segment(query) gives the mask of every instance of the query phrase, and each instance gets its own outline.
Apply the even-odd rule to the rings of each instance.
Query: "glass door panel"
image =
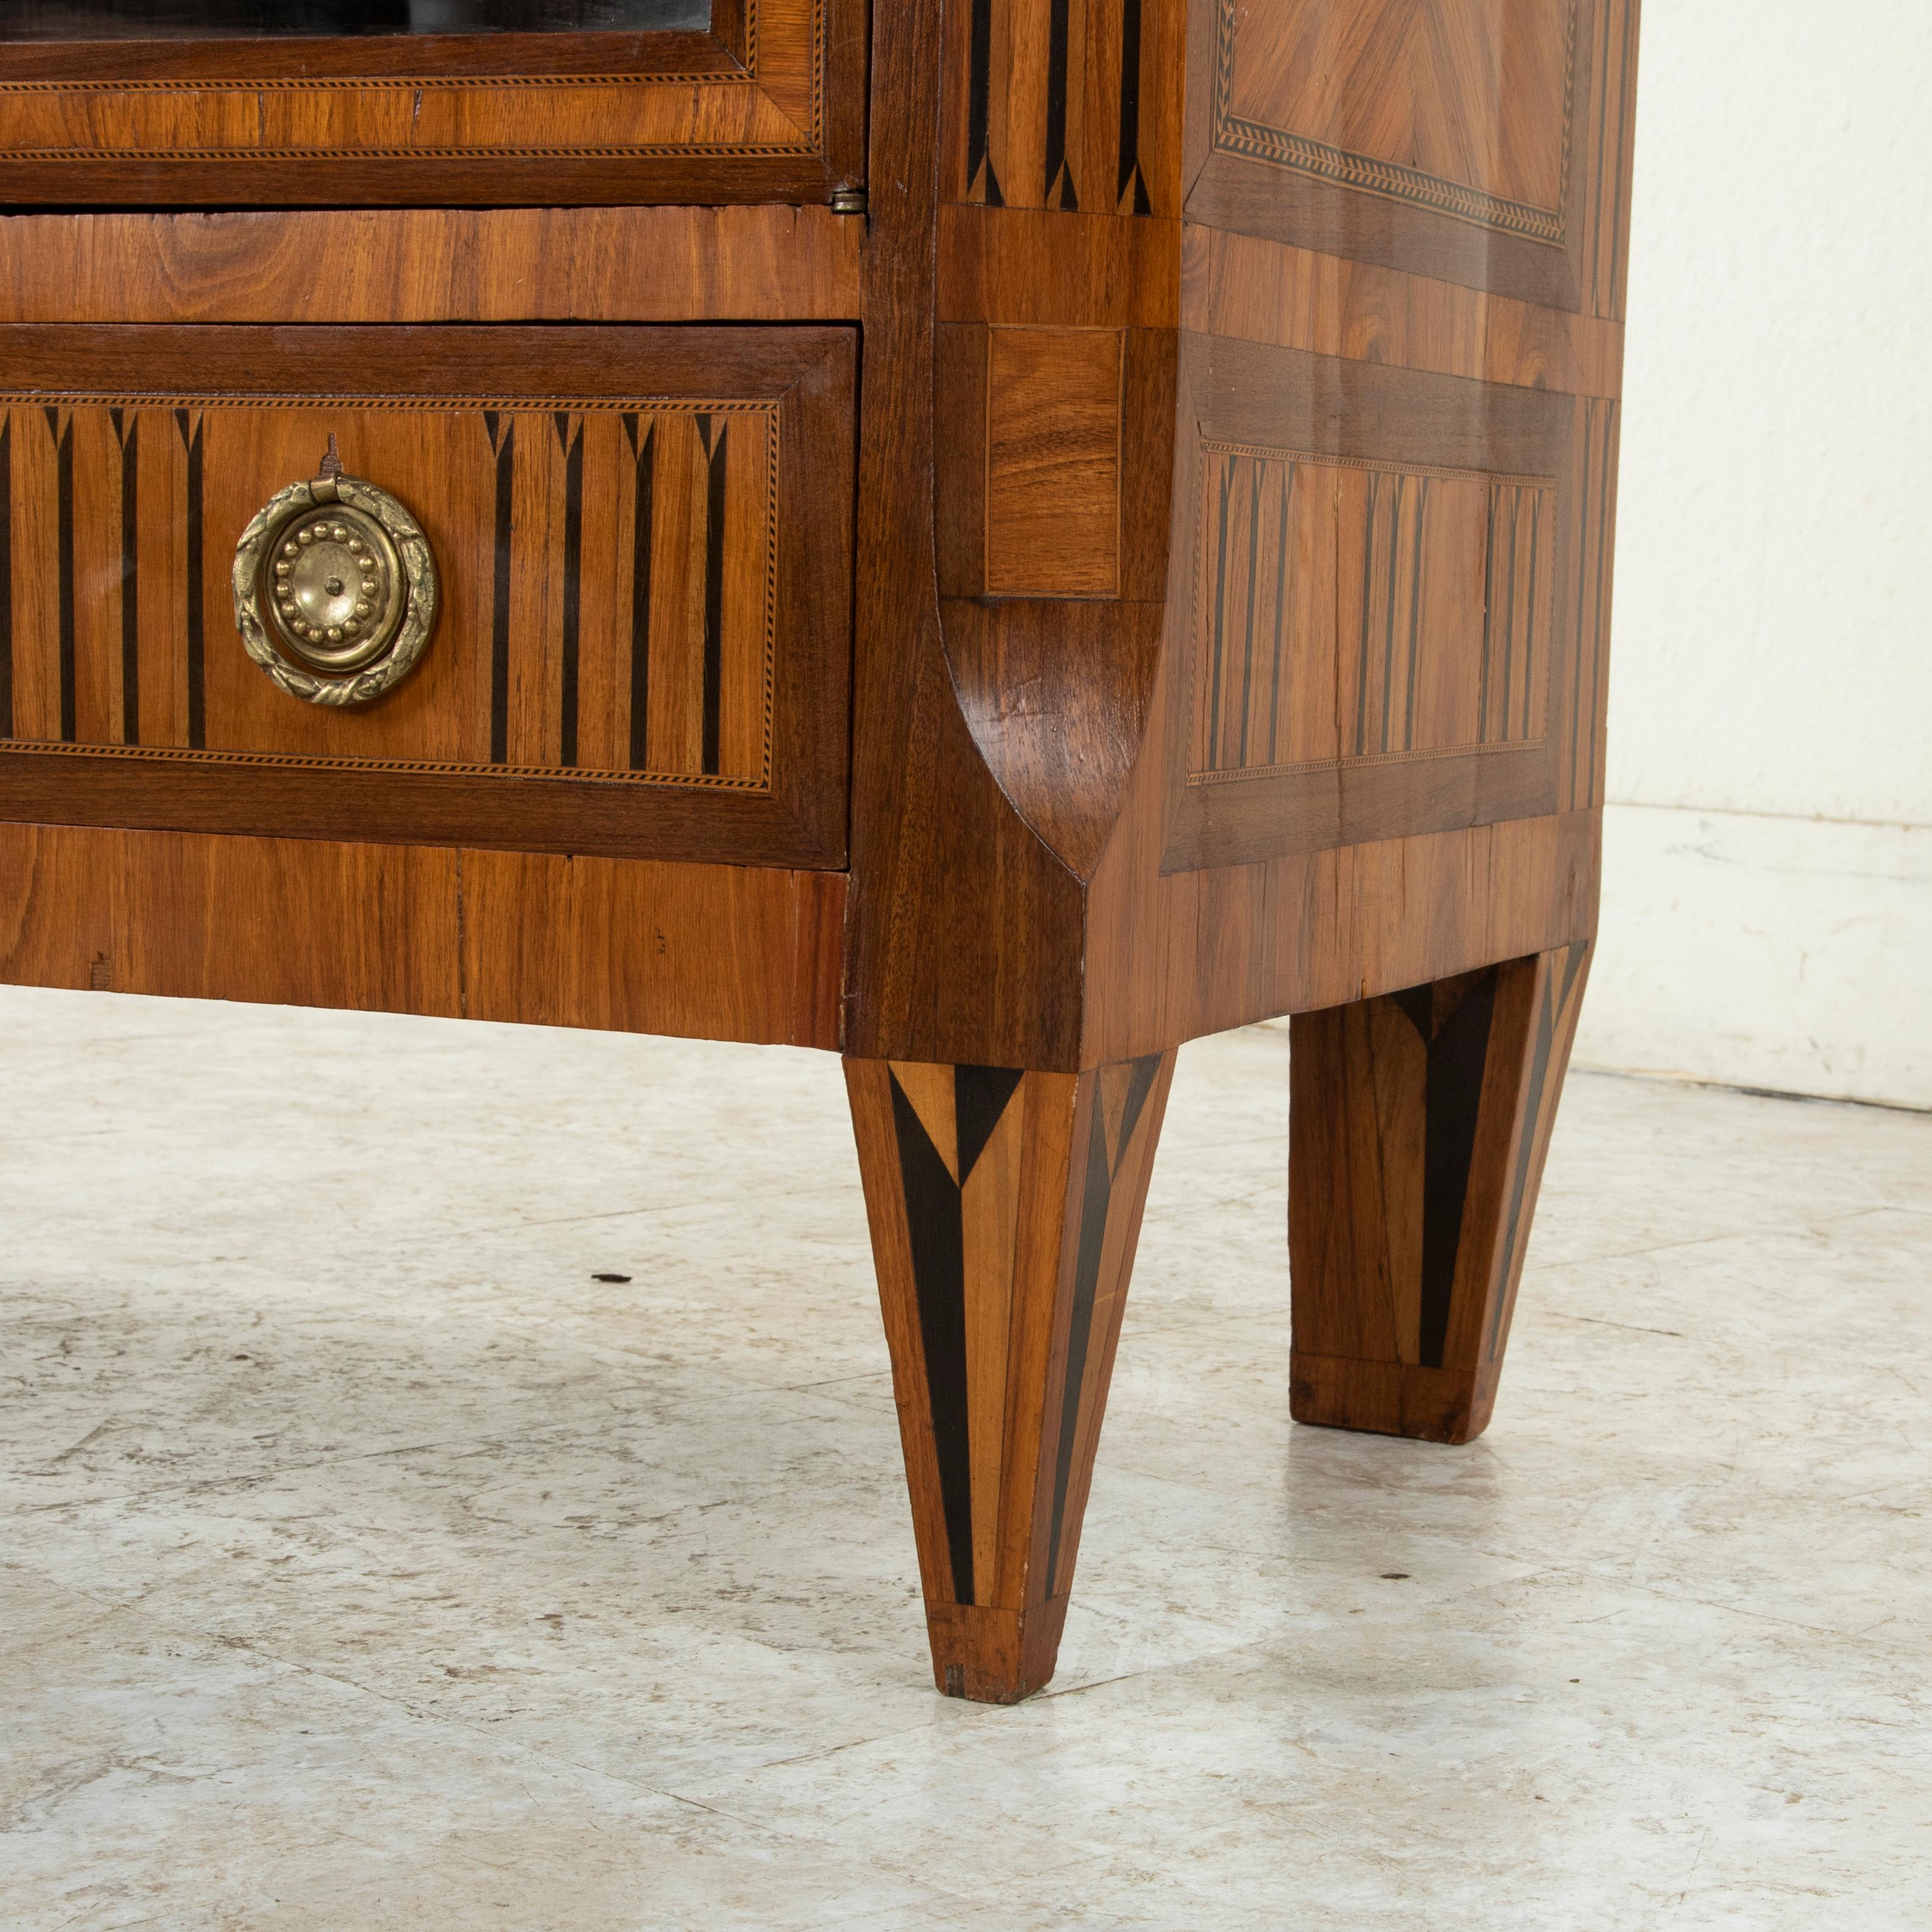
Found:
[[[0,206],[199,206],[824,202],[862,176],[866,0],[0,0]]]
[[[713,0],[16,0],[0,8],[0,43],[362,36],[703,31],[712,25]]]

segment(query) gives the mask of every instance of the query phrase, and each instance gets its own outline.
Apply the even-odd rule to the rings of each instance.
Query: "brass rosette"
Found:
[[[397,498],[365,480],[325,470],[323,476],[281,490],[251,520],[238,544],[232,574],[236,624],[247,651],[280,690],[306,702],[338,708],[368,704],[396,686],[418,658],[434,628],[439,598],[434,554],[415,519]]]

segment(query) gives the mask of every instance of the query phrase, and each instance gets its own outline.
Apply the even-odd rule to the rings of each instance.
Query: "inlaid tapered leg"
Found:
[[[1462,1444],[1479,1435],[1490,1420],[1545,1156],[1582,996],[1591,944],[1584,942],[1388,996],[1294,1017],[1292,1027],[1289,1226],[1293,1310],[1292,1413],[1300,1421]]]
[[[1126,1288],[1174,1060],[1172,1052],[1076,1075],[848,1059],[846,1067],[900,1418],[936,1682],[947,1694],[986,1702],[1013,1702],[1046,1684],[1054,1667]]]

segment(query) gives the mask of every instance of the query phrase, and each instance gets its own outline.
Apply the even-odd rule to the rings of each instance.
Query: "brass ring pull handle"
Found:
[[[343,474],[333,437],[318,477],[280,490],[250,522],[238,544],[232,576],[236,624],[248,652],[282,692],[305,701],[338,708],[366,704],[385,694],[405,676],[422,652],[434,624],[438,602],[437,573],[430,548],[413,518],[398,499],[368,482]]]

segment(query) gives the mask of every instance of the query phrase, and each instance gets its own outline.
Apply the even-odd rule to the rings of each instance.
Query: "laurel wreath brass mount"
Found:
[[[280,690],[304,701],[338,708],[368,704],[396,686],[418,658],[434,628],[439,598],[434,554],[414,518],[397,498],[365,480],[343,474],[333,436],[318,476],[280,490],[250,523],[237,546],[233,574],[236,622],[246,650]]]

